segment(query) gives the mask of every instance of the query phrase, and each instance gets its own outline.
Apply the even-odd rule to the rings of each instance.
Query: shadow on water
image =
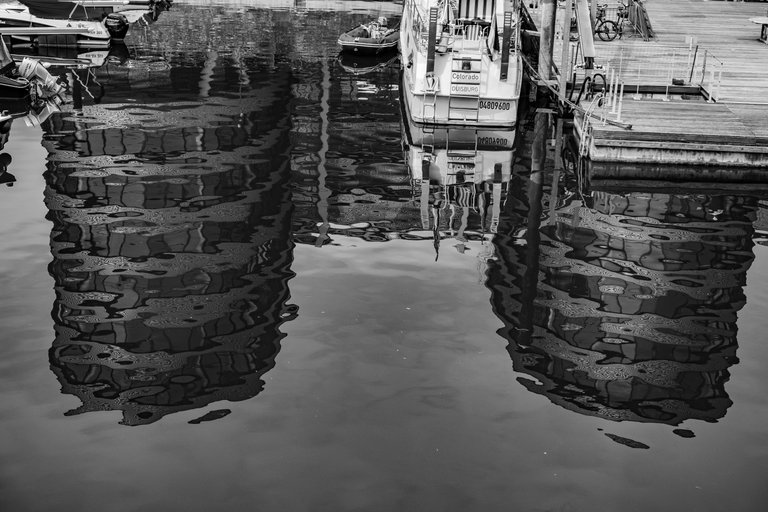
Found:
[[[498,332],[509,342],[508,350],[521,385],[572,411],[616,421],[656,422],[677,425],[690,418],[713,422],[724,416],[731,402],[725,389],[730,367],[737,363],[737,312],[745,305],[746,274],[754,258],[752,237],[759,204],[757,198],[734,195],[707,195],[678,186],[678,193],[644,190],[636,183],[636,191],[624,193],[591,190],[571,173],[544,169],[541,124],[537,124],[514,170],[495,243],[497,259],[489,265],[488,280],[494,310],[505,326]]]

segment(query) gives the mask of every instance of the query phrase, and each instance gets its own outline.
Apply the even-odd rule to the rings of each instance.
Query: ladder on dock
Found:
[[[483,64],[481,55],[478,51],[453,54],[451,65],[451,76],[448,101],[448,121],[459,121],[467,123],[477,123],[479,118],[481,81]]]

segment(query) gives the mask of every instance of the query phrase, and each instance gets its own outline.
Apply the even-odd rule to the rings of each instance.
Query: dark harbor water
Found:
[[[758,511],[768,499],[767,387],[768,207],[763,191],[642,188],[629,192],[585,185],[573,172],[531,171],[535,123],[524,117],[516,134],[460,134],[462,144],[479,144],[474,178],[423,177],[418,130],[402,125],[399,105],[398,63],[339,61],[337,34],[373,16],[397,14],[399,6],[388,2],[348,2],[368,10],[319,9],[343,2],[301,2],[301,8],[249,8],[245,2],[202,7],[178,1],[153,24],[135,27],[102,67],[51,71],[69,76],[72,99],[41,123],[26,116],[26,105],[5,101],[3,108],[18,114],[5,138],[6,186],[0,186],[0,333],[0,508],[5,511],[501,511]]]

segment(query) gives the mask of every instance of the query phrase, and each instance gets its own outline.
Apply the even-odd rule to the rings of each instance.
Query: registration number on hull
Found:
[[[496,110],[507,111],[511,109],[511,102],[505,101],[483,100],[479,102],[479,108],[486,110]]]

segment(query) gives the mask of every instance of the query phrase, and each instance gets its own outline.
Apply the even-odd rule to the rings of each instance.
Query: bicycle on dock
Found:
[[[602,41],[613,41],[617,37],[621,38],[623,35],[625,23],[629,23],[629,10],[627,5],[619,1],[615,20],[609,19],[607,15],[608,8],[608,4],[598,5],[596,11],[596,25],[595,32]]]

